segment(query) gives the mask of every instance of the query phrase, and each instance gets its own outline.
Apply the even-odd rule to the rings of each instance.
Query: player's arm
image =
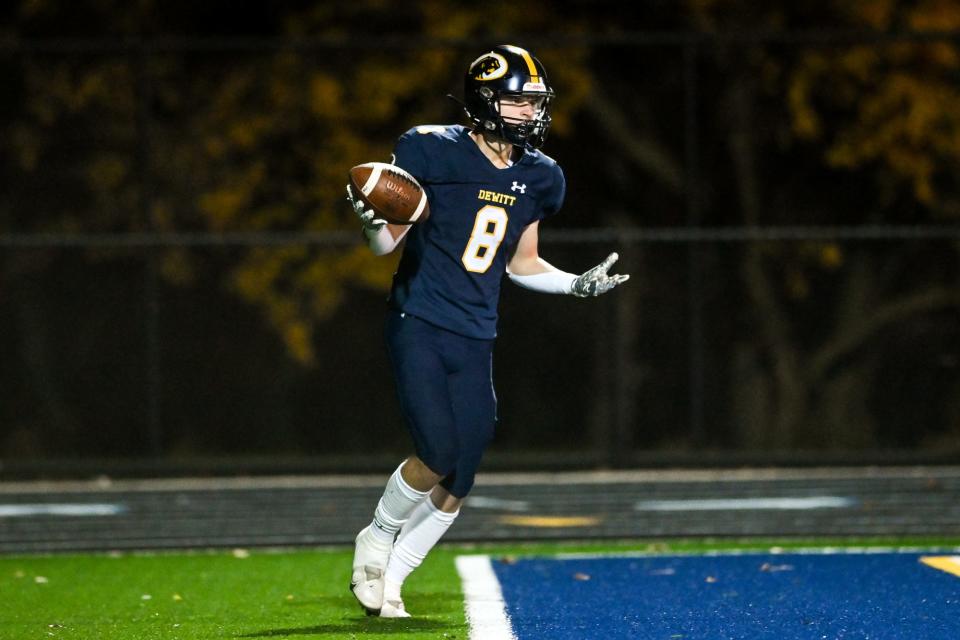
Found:
[[[355,196],[351,186],[347,185],[346,189],[348,201],[361,222],[363,233],[372,252],[376,255],[381,256],[391,253],[399,244],[409,229],[410,225],[401,225],[391,224],[381,218],[377,218],[373,209],[369,208],[361,199]]]
[[[570,294],[579,297],[597,296],[610,290],[629,279],[629,275],[607,275],[608,270],[618,258],[617,253],[612,253],[600,264],[579,276],[559,270],[541,258],[538,252],[538,232],[539,222],[534,222],[525,228],[514,252],[507,265],[508,274],[511,280],[520,286],[533,290],[547,293]]]

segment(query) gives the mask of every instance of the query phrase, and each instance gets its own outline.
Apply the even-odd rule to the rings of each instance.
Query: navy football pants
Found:
[[[445,477],[440,484],[455,497],[462,498],[469,493],[484,450],[492,439],[496,417],[496,399],[492,382],[492,350],[494,341],[468,338],[435,326],[413,316],[392,311],[389,315],[386,328],[386,338],[401,408],[413,440],[417,456],[434,472]]]

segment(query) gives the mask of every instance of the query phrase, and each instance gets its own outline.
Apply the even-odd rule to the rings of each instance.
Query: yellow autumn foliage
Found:
[[[87,167],[88,180],[99,190],[109,191],[119,188],[125,179],[129,177],[129,167],[124,157],[114,153],[109,153],[94,159]]]
[[[824,143],[824,158],[829,165],[839,168],[854,169],[872,165],[882,167],[919,202],[937,211],[944,197],[938,190],[938,176],[951,174],[960,158],[960,112],[956,109],[960,96],[955,76],[960,60],[960,51],[952,38],[897,41],[879,46],[867,45],[813,49],[801,57],[789,81],[789,102],[794,132],[801,138]],[[930,0],[907,4],[883,0],[871,0],[845,4],[845,12],[854,27],[884,29],[900,26],[905,29],[944,31],[960,27],[960,3],[956,0]],[[828,128],[820,114],[830,112],[832,119]],[[837,119],[837,112],[849,115]]]
[[[785,1],[760,5],[744,0],[686,0],[693,22],[706,32],[728,29],[793,30],[810,33],[835,32],[891,34],[888,40],[846,44],[826,41],[766,54],[766,60],[780,67],[782,80],[773,87],[763,86],[774,98],[781,94],[790,116],[791,132],[796,139],[820,147],[825,164],[839,170],[875,169],[887,187],[899,188],[936,214],[955,215],[956,194],[942,193],[945,184],[955,184],[955,167],[960,160],[960,87],[955,79],[960,63],[960,49],[950,33],[960,29],[960,0],[855,0],[827,5],[812,13]],[[785,26],[788,15],[802,19],[802,27]],[[924,38],[911,37],[910,32],[923,32]],[[820,25],[808,24],[815,14]]]
[[[388,159],[397,136],[414,125],[460,121],[457,109],[443,96],[458,92],[467,62],[480,53],[472,46],[444,45],[358,49],[348,39],[376,24],[393,5],[382,0],[358,0],[349,5],[320,3],[298,10],[285,9],[285,36],[343,38],[346,46],[202,53],[166,49],[138,57],[127,51],[105,55],[25,57],[25,119],[9,125],[11,159],[22,171],[36,171],[61,129],[74,125],[100,134],[119,148],[84,148],[85,157],[75,159],[91,193],[90,206],[100,218],[79,220],[68,211],[58,223],[63,229],[73,223],[87,230],[124,228],[163,232],[354,231],[357,243],[332,247],[276,246],[232,249],[222,255],[232,262],[223,282],[227,290],[259,310],[296,361],[307,364],[317,359],[315,335],[321,322],[337,309],[351,288],[365,288],[386,292],[399,257],[376,258],[363,245],[356,220],[344,198],[348,168],[362,162]],[[496,44],[500,33],[578,33],[578,26],[556,14],[551,3],[540,0],[476,5],[439,0],[416,0],[404,9],[426,40],[451,41],[483,34]],[[554,111],[554,135],[562,136],[571,129],[572,117],[590,91],[586,49],[538,49],[561,96]],[[186,248],[169,248],[160,254],[160,273],[166,282],[186,287],[199,280],[210,253]],[[118,22],[151,15],[162,5],[150,1],[117,13]],[[35,0],[18,5],[23,15],[57,14],[57,3]],[[146,170],[148,191],[140,193],[138,178]],[[143,211],[145,195],[147,220],[128,213]]]

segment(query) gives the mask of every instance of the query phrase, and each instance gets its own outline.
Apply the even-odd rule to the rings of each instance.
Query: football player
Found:
[[[553,92],[542,63],[523,47],[504,45],[489,50],[470,64],[464,79],[465,111],[471,125],[417,126],[401,136],[395,146],[394,163],[414,176],[428,193],[430,216],[414,225],[393,225],[378,217],[347,187],[348,195],[373,253],[384,256],[406,240],[390,295],[386,337],[400,403],[416,451],[390,476],[371,523],[356,536],[351,589],[369,615],[407,618],[400,587],[454,521],[472,485],[482,454],[494,433],[496,401],[492,380],[492,352],[501,282],[505,273],[518,285],[535,291],[584,297],[602,295],[628,279],[628,275],[607,275],[618,254],[580,275],[563,272],[539,257],[538,224],[561,209],[565,193],[565,176],[556,162],[540,151],[550,129]]]

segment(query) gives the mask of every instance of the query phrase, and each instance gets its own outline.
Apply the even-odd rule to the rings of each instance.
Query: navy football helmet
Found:
[[[475,127],[494,134],[520,148],[537,149],[545,142],[551,123],[550,105],[554,95],[542,63],[525,49],[510,45],[500,45],[485,53],[471,63],[465,75],[464,87],[465,109],[467,115]],[[533,119],[505,118],[500,113],[500,100],[504,98],[524,99],[532,101],[536,110]]]

